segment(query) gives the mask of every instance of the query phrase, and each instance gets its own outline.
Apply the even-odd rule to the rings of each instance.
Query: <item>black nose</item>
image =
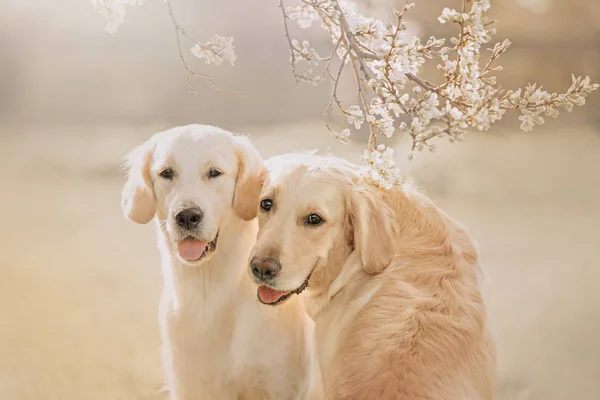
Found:
[[[277,260],[260,257],[256,256],[252,258],[250,263],[250,267],[254,276],[262,281],[267,281],[271,280],[277,276],[281,269],[281,265]]]
[[[176,214],[175,217],[178,226],[185,229],[190,230],[196,228],[203,218],[203,214],[201,210],[197,208],[189,208],[181,211]]]

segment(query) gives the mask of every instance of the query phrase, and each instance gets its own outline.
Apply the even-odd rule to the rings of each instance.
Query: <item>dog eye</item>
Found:
[[[308,216],[306,222],[308,225],[312,225],[315,226],[319,225],[323,222],[323,218],[320,215],[316,214],[311,214],[309,215]]]
[[[209,175],[208,173],[209,178],[215,178],[223,174],[222,173],[220,170],[213,168],[209,170]]]
[[[172,180],[174,175],[173,170],[169,168],[162,170],[159,174],[160,177],[170,180]]]
[[[263,199],[260,204],[260,207],[263,211],[267,212],[271,210],[273,203],[273,201],[269,199]]]

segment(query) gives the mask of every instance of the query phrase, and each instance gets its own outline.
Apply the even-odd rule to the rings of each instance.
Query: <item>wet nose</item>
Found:
[[[197,227],[202,220],[203,214],[201,210],[197,208],[189,208],[180,211],[175,215],[175,219],[178,226],[184,229],[191,230]]]
[[[281,270],[281,265],[277,260],[268,258],[264,258],[256,256],[250,261],[250,267],[253,274],[256,278],[262,281],[268,281],[274,279],[278,274]]]

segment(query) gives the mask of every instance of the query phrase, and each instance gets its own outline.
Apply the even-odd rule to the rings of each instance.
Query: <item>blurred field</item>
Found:
[[[158,358],[159,339],[155,313],[161,284],[152,227],[141,227],[125,221],[118,206],[123,177],[119,165],[121,155],[158,127],[107,129],[89,139],[74,131],[32,131],[4,136],[0,145],[0,178],[3,183],[0,268],[0,398],[9,400],[156,399],[161,377]],[[444,210],[466,223],[479,244],[485,270],[489,311],[499,339],[500,400],[594,400],[600,398],[600,347],[597,340],[600,327],[600,294],[597,290],[600,228],[600,133],[590,127],[568,132],[549,131],[530,135],[502,132],[492,136],[472,136],[463,144],[443,146],[438,156],[426,154],[405,166]],[[355,159],[359,149],[324,140],[322,122],[248,129],[264,156],[304,147],[303,143],[319,143],[335,152]],[[282,134],[292,140],[280,141]]]
[[[250,135],[265,157],[286,151],[318,148],[357,161],[364,147],[359,137],[351,145],[341,145],[326,134],[321,116],[332,86],[296,86],[290,73],[278,2],[171,0],[180,23],[204,41],[216,33],[234,36],[239,59],[235,67],[194,66],[224,88],[244,93],[244,98],[218,95],[197,83],[197,96],[188,96],[171,23],[163,1],[147,1],[144,6],[130,9],[120,30],[112,36],[103,32],[104,23],[87,1],[0,0],[0,210],[4,211],[0,225],[0,400],[163,400],[158,352],[159,338],[156,316],[161,283],[152,226],[137,226],[122,219],[119,200],[124,177],[119,165],[125,152],[158,130],[194,122],[213,124]],[[436,154],[422,154],[410,163],[405,158],[407,143],[396,143],[398,161],[407,175],[413,176],[440,206],[467,225],[478,242],[485,271],[488,307],[497,335],[499,359],[499,400],[600,400],[600,203],[600,94],[595,93],[585,107],[526,134],[517,131],[514,114],[489,134],[474,134],[456,146],[441,142]],[[553,91],[567,88],[571,71],[600,81],[600,2],[592,0],[505,0],[493,2],[492,18],[498,18],[499,40],[508,37],[515,43],[500,63],[506,70],[497,77],[505,89],[536,81]],[[447,32],[435,20],[443,7],[457,7],[459,0],[417,1],[410,28],[425,38]],[[310,40],[319,48],[327,43],[317,30],[294,29],[293,34]],[[387,15],[397,0],[368,0],[377,16]],[[340,91],[347,96],[355,92],[342,81]],[[518,4],[544,4],[531,10]]]

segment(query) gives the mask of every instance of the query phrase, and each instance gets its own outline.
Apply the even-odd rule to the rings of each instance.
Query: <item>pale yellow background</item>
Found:
[[[136,226],[122,219],[119,203],[123,174],[119,162],[126,151],[158,130],[195,121],[250,134],[265,157],[289,150],[320,147],[356,160],[364,147],[361,136],[346,147],[327,136],[321,117],[331,86],[296,87],[289,72],[288,57],[277,1],[217,0],[171,0],[181,23],[198,37],[206,40],[214,33],[235,36],[239,59],[235,66],[210,67],[194,64],[201,72],[214,77],[221,87],[246,94],[245,99],[219,95],[198,83],[196,96],[187,95],[172,25],[163,1],[149,0],[144,7],[130,9],[124,25],[114,36],[103,33],[104,21],[85,0],[0,0],[0,305],[0,400],[101,400],[161,399],[156,310],[161,284],[152,228]],[[403,171],[416,179],[439,205],[469,226],[479,245],[486,274],[486,290],[491,319],[496,329],[499,354],[499,400],[600,400],[600,187],[600,94],[595,94],[586,107],[527,134],[518,131],[515,114],[488,134],[473,134],[463,143],[452,145],[442,142],[437,153],[419,155],[413,163],[406,161],[406,140],[394,142]],[[545,10],[531,11],[512,0],[492,1],[500,39],[507,35],[515,44],[504,59],[505,72],[498,76],[504,88],[513,88],[536,80],[552,91],[569,87],[571,71],[600,80],[600,2],[589,0],[551,0]],[[435,21],[443,6],[457,6],[458,1],[418,0],[412,26],[424,36],[443,33]],[[310,37],[317,46],[326,46],[318,30],[304,31],[295,28],[293,33]],[[372,0],[379,16],[390,3]]]

